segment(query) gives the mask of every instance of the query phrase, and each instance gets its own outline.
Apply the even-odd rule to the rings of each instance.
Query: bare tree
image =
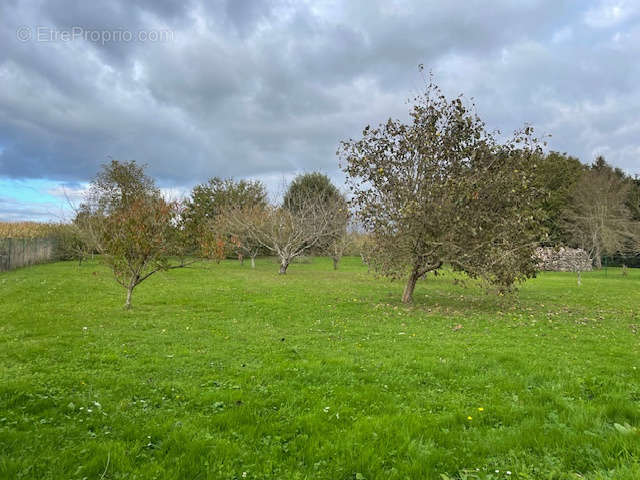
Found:
[[[299,199],[298,207],[295,211],[279,206],[232,208],[228,210],[224,216],[224,222],[225,228],[229,234],[247,239],[252,243],[263,247],[278,257],[280,265],[279,274],[286,274],[289,265],[293,259],[301,255],[335,235],[336,227],[332,211],[322,204],[314,203],[310,197],[303,201]]]
[[[600,160],[582,175],[573,188],[570,203],[563,213],[563,227],[571,244],[587,251],[596,268],[602,268],[602,255],[619,253],[637,246],[640,238],[638,222],[633,220],[632,213],[627,204],[630,195],[631,183]]]
[[[309,253],[314,254],[328,255],[333,261],[334,270],[338,268],[339,262],[348,243],[346,226],[349,219],[348,203],[345,197],[331,181],[327,175],[320,172],[312,172],[299,175],[290,183],[284,195],[283,202],[283,207],[295,213],[305,209],[309,202],[313,202],[315,208],[322,208],[329,216],[333,224],[330,229],[331,233],[313,247]]]
[[[77,260],[80,267],[83,261],[97,251],[97,246],[92,235],[88,218],[80,212],[76,216],[70,223],[61,223],[55,228],[58,246],[57,244],[59,258],[66,260]]]
[[[251,225],[257,225],[262,223],[266,213],[264,205],[253,205],[233,208],[225,213],[218,217],[217,226],[211,227],[215,230],[216,228],[229,234],[231,242],[239,253],[238,253],[241,258],[245,256],[249,257],[251,262],[251,268],[255,268],[255,259],[264,249],[264,247],[252,232]],[[241,222],[234,221],[234,217]]]

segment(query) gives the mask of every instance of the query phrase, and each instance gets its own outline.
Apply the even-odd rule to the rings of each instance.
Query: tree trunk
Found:
[[[578,286],[581,286],[582,284],[582,273],[583,272],[579,271],[577,273],[577,280]]]
[[[244,264],[244,255],[240,254],[238,254],[238,258],[240,262],[241,266],[242,265]]]
[[[335,257],[332,257],[333,262],[333,266],[334,270],[337,270],[338,268],[339,258]]]
[[[137,274],[131,278],[127,288],[127,294],[126,301],[124,307],[128,311],[131,307],[131,300],[133,291],[139,282],[140,278],[139,274]]]
[[[127,294],[126,301],[124,307],[127,311],[128,310],[131,308],[131,301],[133,289],[136,287],[132,284],[131,283],[127,289]]]
[[[251,267],[252,269],[255,268],[255,257],[253,256],[251,256]]]
[[[402,298],[402,303],[411,303],[413,300],[413,293],[418,280],[429,272],[432,271],[436,271],[442,266],[442,262],[439,261],[433,264],[424,265],[416,264],[412,270],[407,283],[404,290]]]
[[[602,259],[600,254],[597,250],[595,256],[594,260],[595,268],[599,270],[602,269]]]
[[[602,268],[602,254],[600,246],[595,242],[594,241],[595,245],[593,249],[593,259],[594,267],[598,270]]]
[[[402,300],[403,303],[411,303],[413,300],[413,293],[417,282],[420,276],[417,268],[414,268],[411,273],[408,280],[403,293]]]
[[[289,260],[287,259],[281,259],[281,261],[279,273],[281,275],[285,275],[289,264]]]
[[[366,265],[367,267],[367,273],[370,273],[370,267],[369,263],[366,258],[364,254],[362,253],[360,253],[362,263]]]

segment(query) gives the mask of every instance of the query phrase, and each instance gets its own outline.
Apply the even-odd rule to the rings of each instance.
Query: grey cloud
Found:
[[[312,2],[237,0],[206,2],[112,0],[99,3],[63,0],[52,2],[6,2],[0,7],[3,18],[0,31],[0,176],[15,178],[45,178],[68,182],[86,182],[109,156],[149,163],[151,173],[166,185],[186,186],[214,175],[275,179],[303,170],[323,169],[338,178],[335,151],[339,140],[357,135],[365,124],[383,121],[390,116],[406,118],[406,101],[423,87],[417,64],[431,68],[448,93],[472,95],[488,125],[509,132],[527,121],[552,134],[551,147],[572,153],[587,162],[598,152],[631,172],[640,173],[636,112],[640,106],[639,67],[640,23],[630,3],[618,14],[612,1],[577,2],[544,0],[521,2],[457,2]],[[63,30],[78,25],[88,29],[171,29],[174,38],[161,42],[20,42],[15,38],[18,25],[46,25]]]

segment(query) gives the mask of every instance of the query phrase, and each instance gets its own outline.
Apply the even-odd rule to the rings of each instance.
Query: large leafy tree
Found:
[[[226,179],[222,179],[214,176],[205,183],[197,185],[193,188],[191,195],[185,205],[184,217],[196,223],[205,223],[209,220],[213,220],[226,209],[231,207],[236,208],[259,206],[267,206],[267,194],[263,183],[259,181]]]
[[[309,200],[322,204],[331,205],[341,198],[340,190],[332,183],[328,176],[320,172],[312,172],[298,175],[289,185],[285,193],[283,201],[283,206],[288,209],[295,212],[305,209]]]
[[[339,153],[360,222],[371,235],[370,265],[380,273],[392,277],[406,277],[407,281],[402,300],[411,303],[416,282],[430,271],[438,270],[445,263],[474,277],[481,277],[503,287],[510,287],[514,282],[534,275],[536,266],[533,257],[534,249],[543,235],[544,212],[541,207],[542,193],[535,185],[535,159],[541,157],[541,149],[529,126],[516,133],[510,141],[500,143],[486,130],[485,125],[461,97],[448,100],[433,82],[429,80],[425,93],[414,99],[410,124],[391,119],[377,127],[366,126],[360,139],[342,142]]]
[[[545,212],[545,225],[548,231],[548,245],[567,244],[571,241],[562,227],[562,214],[571,201],[572,192],[575,185],[581,178],[587,167],[576,158],[569,155],[556,152],[550,152],[535,160],[537,165],[535,181],[535,186],[545,192],[542,201],[542,207]]]
[[[206,182],[195,186],[181,213],[181,225],[190,245],[195,249],[199,247],[204,256],[210,256],[211,251],[216,251],[216,257],[220,254],[219,249],[221,245],[228,244],[229,238],[223,238],[224,234],[220,219],[222,214],[232,209],[261,209],[267,206],[267,194],[264,184],[260,181],[224,179],[213,177]],[[246,243],[238,243],[240,237],[236,237],[233,243],[239,253],[250,251],[255,252],[255,245],[250,245]],[[201,249],[202,245],[208,248]]]

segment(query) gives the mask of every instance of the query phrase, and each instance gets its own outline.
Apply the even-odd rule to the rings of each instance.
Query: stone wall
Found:
[[[545,271],[557,271],[568,272],[591,271],[593,267],[592,261],[585,250],[562,247],[557,248],[551,247],[541,247],[536,250],[535,256],[539,261],[539,269]]]

